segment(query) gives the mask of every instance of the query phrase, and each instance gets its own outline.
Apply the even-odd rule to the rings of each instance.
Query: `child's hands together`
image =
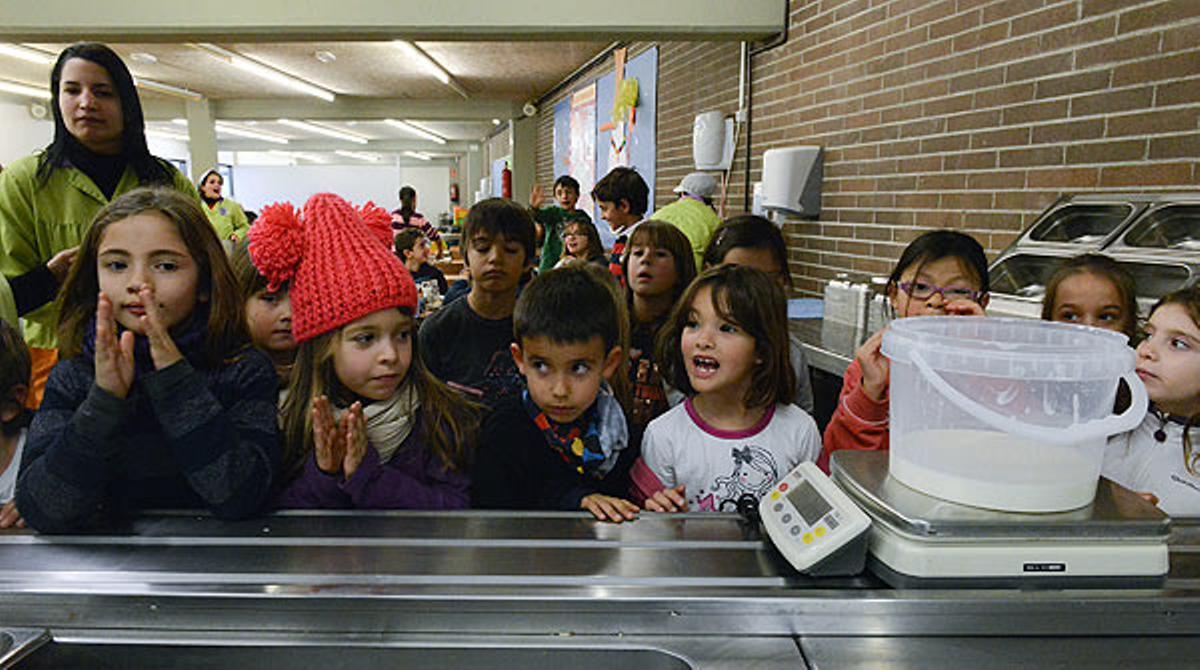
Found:
[[[132,384],[134,373],[134,332],[128,331],[121,334],[119,340],[116,334],[117,329],[113,314],[113,304],[105,292],[100,292],[97,299],[94,365],[95,369],[95,382],[98,387],[120,398],[126,397]]]
[[[26,525],[17,508],[14,500],[4,504],[0,509],[0,529],[17,528],[25,528]]]
[[[331,475],[342,473],[347,480],[354,474],[364,458],[367,447],[366,427],[361,403],[356,402],[342,415],[340,422],[334,418],[331,405],[327,397],[322,395],[313,399],[311,408],[314,434],[314,455],[318,468],[323,472]]]
[[[645,510],[655,512],[684,512],[688,510],[684,484],[676,487],[663,489],[655,493],[645,501]]]
[[[631,521],[636,519],[639,509],[636,504],[624,499],[596,493],[584,497],[580,503],[580,507],[592,513],[595,518],[602,521],[609,521],[620,523],[627,520]]]
[[[143,285],[139,291],[138,296],[145,312],[139,319],[145,333],[149,341],[151,357],[157,370],[161,370],[181,360],[183,356],[174,342],[163,321],[159,306],[155,299],[154,289],[148,285]]]

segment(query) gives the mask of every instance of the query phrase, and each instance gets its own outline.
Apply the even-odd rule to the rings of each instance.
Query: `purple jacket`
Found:
[[[287,486],[275,500],[278,508],[327,509],[464,509],[469,505],[469,479],[464,473],[445,469],[441,460],[427,448],[419,420],[409,435],[386,464],[381,464],[378,452],[370,446],[360,466],[349,480],[344,480],[341,474],[330,475],[323,472],[316,466],[315,455],[307,458],[302,473]]]

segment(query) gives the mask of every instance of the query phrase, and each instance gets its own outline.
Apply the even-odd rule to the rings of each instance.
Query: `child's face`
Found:
[[[515,291],[528,262],[523,245],[519,241],[509,240],[501,234],[491,238],[485,233],[477,233],[471,240],[467,250],[467,263],[472,279],[472,289],[478,288],[486,292],[500,293]]]
[[[1056,321],[1081,324],[1115,331],[1123,332],[1128,323],[1135,316],[1125,313],[1117,287],[1109,280],[1089,272],[1079,272],[1059,282],[1051,317]]]
[[[423,237],[416,240],[407,258],[407,262],[419,267],[423,263],[427,262],[428,258],[428,241]]]
[[[574,210],[579,197],[579,191],[561,184],[554,187],[554,196],[560,207],[569,211]]]
[[[980,290],[979,282],[968,272],[961,261],[955,257],[946,257],[925,263],[915,262],[901,274],[899,284],[912,283],[912,294],[898,285],[890,295],[891,305],[898,318],[917,316],[939,316],[947,314],[947,305],[952,301],[938,292],[924,293],[939,287],[949,292],[972,292]],[[980,306],[984,308],[986,299],[981,299]]]
[[[146,312],[138,293],[143,285],[151,286],[164,326],[168,329],[184,321],[192,312],[198,299],[199,267],[173,223],[158,211],[146,211],[111,224],[104,230],[98,249],[98,281],[100,289],[113,301],[116,322],[138,334],[146,334],[140,320]]]
[[[1152,314],[1146,327],[1146,336],[1137,348],[1137,373],[1144,383],[1151,400],[1163,410],[1175,415],[1190,416],[1200,412],[1200,330],[1182,305],[1168,304],[1160,307]]]
[[[563,236],[564,245],[568,254],[575,256],[580,256],[585,253],[588,243],[588,239],[586,234],[579,225],[569,225],[564,229]]]
[[[773,251],[768,248],[742,247],[735,247],[727,252],[722,260],[723,264],[749,267],[760,270],[770,277],[781,286],[786,286],[783,269],[780,265]]]
[[[633,293],[640,297],[654,297],[670,294],[678,280],[674,255],[667,249],[650,246],[637,245],[630,248],[628,262],[628,275],[627,280]]]
[[[546,337],[524,337],[521,343],[511,345],[512,355],[519,370],[526,379],[528,390],[533,401],[550,419],[558,423],[568,423],[580,417],[595,401],[602,381],[613,374],[620,361],[621,351],[618,346],[605,353],[603,338],[597,335],[585,342],[561,343]]]
[[[689,380],[696,393],[709,393],[721,391],[732,391],[741,398],[751,382],[753,371],[758,362],[754,338],[736,325],[720,317],[713,305],[711,287],[705,286],[696,293],[687,321],[681,335],[680,348]]]
[[[273,293],[263,289],[252,294],[245,304],[247,324],[253,344],[257,347],[272,353],[280,353],[292,351],[296,346],[292,331],[292,314],[288,289],[284,289]]]
[[[220,175],[211,172],[205,179],[202,185],[201,190],[201,194],[211,199],[220,198],[223,185],[222,178]]]
[[[358,396],[375,401],[386,400],[394,394],[406,377],[412,361],[413,319],[395,308],[378,311],[358,319],[343,327],[335,338],[333,353],[334,369],[340,382]]]
[[[631,213],[631,204],[626,200],[623,199],[617,202],[600,200],[596,201],[601,213],[601,218],[610,224],[610,226],[614,231],[619,230],[638,222],[641,218]]]

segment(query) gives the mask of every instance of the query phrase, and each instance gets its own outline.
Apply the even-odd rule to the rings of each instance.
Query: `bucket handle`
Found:
[[[930,384],[960,410],[979,419],[993,429],[1033,440],[1063,445],[1080,443],[1097,439],[1106,439],[1111,435],[1131,430],[1143,420],[1148,400],[1146,390],[1140,378],[1132,370],[1119,377],[1127,382],[1132,392],[1132,402],[1124,412],[1118,415],[1112,415],[1063,428],[1053,428],[1028,424],[1014,420],[979,404],[954,388],[926,362],[919,352],[913,351],[910,356],[912,362]]]

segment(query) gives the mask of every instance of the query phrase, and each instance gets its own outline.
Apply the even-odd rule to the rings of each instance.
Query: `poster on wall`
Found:
[[[555,178],[568,174],[580,183],[580,193],[577,208],[587,212],[594,212],[594,204],[590,195],[595,182],[595,126],[596,122],[595,85],[591,84],[574,92],[555,107],[554,122],[554,168]]]
[[[596,179],[602,178],[612,167],[622,166],[631,167],[639,172],[650,188],[647,213],[654,211],[655,160],[656,154],[657,48],[653,47],[627,61],[619,85],[615,72],[610,72],[596,80]],[[611,245],[615,238],[610,229],[596,218],[604,245]]]

